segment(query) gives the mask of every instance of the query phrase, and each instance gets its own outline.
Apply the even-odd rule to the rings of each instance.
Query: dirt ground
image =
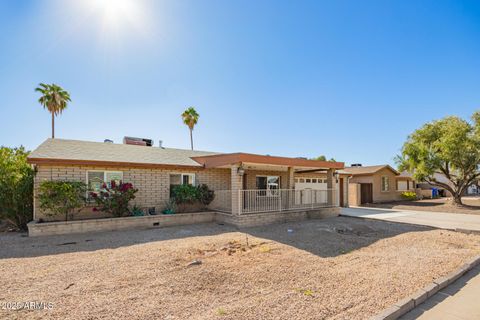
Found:
[[[449,198],[427,199],[412,201],[399,201],[386,203],[374,204],[368,204],[362,206],[369,207],[396,209],[406,210],[427,211],[443,212],[452,213],[480,214],[480,197],[463,197],[462,201],[464,205],[460,207],[452,205]]]
[[[446,275],[472,257],[480,254],[480,236],[407,225],[342,217],[236,230],[231,227],[213,224],[134,231],[122,231],[91,234],[29,238],[17,233],[0,234],[0,302],[29,301],[52,303],[52,310],[0,310],[0,319],[112,319],[365,319],[421,288],[434,279]]]

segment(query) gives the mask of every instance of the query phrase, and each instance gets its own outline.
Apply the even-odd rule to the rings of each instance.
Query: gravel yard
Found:
[[[40,311],[21,310],[17,311],[0,310],[0,319],[42,319],[46,317],[56,319],[263,319],[365,319],[417,290],[433,280],[452,271],[471,257],[480,254],[480,236],[386,222],[341,217],[322,220],[313,220],[237,230],[231,227],[213,224],[137,231],[123,231],[94,234],[29,238],[13,233],[0,234],[0,287],[0,303],[15,301],[53,302],[53,309]]]

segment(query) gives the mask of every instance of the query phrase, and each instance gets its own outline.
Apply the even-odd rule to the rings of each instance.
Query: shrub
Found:
[[[129,210],[128,205],[131,200],[135,199],[135,194],[138,190],[133,188],[133,185],[130,183],[121,183],[117,184],[112,180],[109,188],[105,183],[98,193],[90,192],[90,195],[95,202],[97,206],[92,209],[95,211],[100,211],[109,213],[116,217],[120,217],[126,214]]]
[[[173,187],[172,192],[172,196],[176,203],[177,204],[187,204],[200,203],[206,206],[212,202],[215,196],[213,190],[209,189],[207,185],[203,184],[198,186],[186,185],[178,185]]]
[[[409,191],[405,191],[401,193],[401,197],[406,200],[416,200],[417,198],[417,196],[415,192]]]
[[[65,215],[65,221],[69,221],[69,214],[71,219],[75,209],[79,209],[85,206],[86,185],[82,182],[76,181],[43,181],[40,185],[38,198],[41,209],[46,210],[46,215],[50,216],[59,215]]]
[[[9,223],[20,229],[26,230],[28,222],[32,220],[33,216],[33,183],[34,171],[26,160],[28,153],[23,147],[15,148],[0,147],[0,219],[4,219]]]
[[[176,203],[174,199],[169,199],[166,203],[165,207],[162,212],[164,214],[176,214],[174,213],[178,210],[177,209]]]
[[[198,199],[202,204],[206,206],[208,205],[214,200],[215,196],[214,191],[208,188],[209,187],[205,184],[201,184],[203,185],[198,186]]]

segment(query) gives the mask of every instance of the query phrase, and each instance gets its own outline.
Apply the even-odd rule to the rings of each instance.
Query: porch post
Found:
[[[293,190],[295,186],[294,173],[294,167],[288,167],[288,178],[287,185],[288,191],[286,191],[285,203],[285,207],[287,210],[293,207],[293,206],[295,199],[295,192],[289,190]]]
[[[238,174],[238,171],[239,165],[232,165],[231,168],[231,196],[232,214],[235,215],[240,215],[242,210],[242,201],[241,192],[243,185],[243,176]]]
[[[334,185],[333,181],[334,177],[334,169],[328,169],[327,172],[327,204],[330,205],[334,205],[334,193],[335,191],[333,189]]]
[[[294,168],[292,167],[288,167],[288,183],[287,188],[290,189],[294,189],[295,184],[294,177]]]

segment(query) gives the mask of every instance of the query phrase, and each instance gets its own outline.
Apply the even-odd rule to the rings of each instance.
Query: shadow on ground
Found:
[[[244,228],[240,229],[230,226],[213,223],[152,229],[142,230],[129,230],[94,233],[64,235],[29,238],[26,234],[14,233],[0,234],[0,259],[13,258],[23,258],[77,252],[84,252],[117,248],[153,242],[204,236],[214,236],[220,234],[238,232],[291,246],[322,257],[333,257],[359,249],[382,239],[396,236],[403,233],[431,230],[431,228],[395,223],[344,217],[336,217],[327,219],[296,222],[289,222],[259,227]]]

